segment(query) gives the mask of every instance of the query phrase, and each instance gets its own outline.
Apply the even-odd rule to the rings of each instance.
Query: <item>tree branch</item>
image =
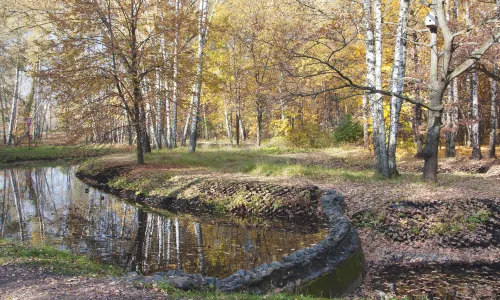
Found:
[[[496,28],[494,32],[492,37],[485,42],[481,47],[475,50],[471,53],[470,57],[458,66],[448,75],[447,80],[450,82],[455,78],[459,76],[474,64],[495,44],[499,42],[500,38],[500,28]]]

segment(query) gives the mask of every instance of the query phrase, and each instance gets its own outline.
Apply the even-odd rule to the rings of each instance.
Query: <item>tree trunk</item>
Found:
[[[449,106],[448,108],[450,111],[448,115],[448,122],[449,128],[446,137],[446,157],[456,157],[456,139],[458,127],[458,100],[459,96],[458,85],[458,80],[456,77],[452,82],[452,86],[449,86],[450,91]],[[458,0],[453,0],[452,15],[452,19],[456,22],[458,19]]]
[[[204,122],[205,140],[209,140],[209,133],[208,124],[208,120],[206,115],[207,107],[206,102],[203,106],[203,114]]]
[[[441,111],[437,111],[429,110],[428,115],[428,128],[425,148],[424,148],[423,153],[425,161],[423,173],[424,179],[431,181],[437,181],[438,155],[438,150],[442,120]],[[439,82],[438,65],[437,28],[431,31],[431,55],[430,78],[430,107],[436,107],[441,105],[443,95],[444,85]]]
[[[480,146],[480,142],[479,119],[479,79],[477,69],[474,67],[472,71],[473,75],[472,76],[472,123],[471,130],[472,154],[472,159],[477,160],[482,159],[482,156]]]
[[[368,128],[369,130],[368,123],[368,96],[365,94],[364,93],[362,100],[362,106],[363,126],[363,135],[364,145],[364,149],[368,149],[369,145],[369,137]]]
[[[128,139],[128,143],[131,147],[133,143],[133,141],[132,124],[130,118],[130,117],[127,112],[126,114],[127,120],[127,127]]]
[[[496,145],[497,135],[496,131],[498,126],[497,105],[497,101],[498,83],[495,79],[491,78],[491,96],[490,119],[490,126],[489,149],[489,158],[496,158]],[[494,58],[494,63],[493,74],[498,76],[498,64],[497,60],[498,58],[496,54]],[[496,1],[500,2],[500,0]]]
[[[175,27],[174,38],[173,61],[173,73],[172,105],[172,113],[171,134],[172,132],[171,141],[172,139],[171,145],[173,148],[177,148],[177,119],[178,97],[178,78],[179,68],[178,55],[180,28],[179,12],[180,4],[180,0],[175,0]]]
[[[137,160],[138,164],[144,164],[144,152],[143,143],[144,145],[143,138],[144,131],[142,128],[140,120],[141,120],[141,115],[139,105],[138,103],[134,104],[134,116],[136,120],[138,120],[134,125],[135,128],[137,141],[136,142],[137,156]]]
[[[367,85],[378,89],[382,86],[381,75],[382,48],[381,33],[381,0],[376,0],[374,5],[375,15],[375,38],[373,29],[371,25],[373,19],[372,15],[371,0],[363,0],[363,8],[365,15],[364,19],[366,51],[366,63],[367,73],[366,75]],[[380,94],[371,94],[369,100],[371,109],[374,151],[374,171],[379,174],[385,177],[389,177],[389,170],[386,145],[385,142],[385,124],[383,106],[383,100]]]
[[[232,113],[231,111],[229,116],[227,108],[225,105],[224,109],[224,113],[226,129],[227,136],[231,144],[233,144],[232,129]]]
[[[155,95],[156,103],[156,126],[158,134],[158,147],[160,150],[163,146],[168,147],[169,143],[168,137],[166,137],[165,128],[165,124],[167,109],[169,109],[169,102],[167,105],[167,101],[163,101],[162,95],[163,89],[163,83],[158,71],[155,73],[156,77],[157,86]],[[169,122],[167,119],[167,136],[169,133]],[[166,98],[168,100],[168,93]]]
[[[6,100],[4,96],[3,89],[0,85],[0,105],[2,121],[2,128],[3,138],[3,142],[4,146],[7,142],[6,129],[6,121],[4,109],[4,101],[6,102]],[[6,103],[5,107],[8,104]]]
[[[471,74],[467,74],[466,81],[467,101],[467,105],[466,109],[465,118],[467,121],[466,125],[464,126],[466,131],[465,133],[464,142],[464,146],[471,147],[472,147],[472,143],[471,128],[470,123],[472,119],[472,79]]]
[[[416,104],[414,108],[413,125],[412,123],[413,128],[416,148],[416,153],[415,157],[422,157],[423,141],[422,135],[420,131],[420,127],[422,123],[422,109],[421,105]],[[413,59],[414,71],[417,72],[419,64],[419,52],[414,46],[413,51]],[[415,31],[413,34],[413,40],[418,43],[418,36]],[[417,96],[420,98],[421,93],[417,90]]]
[[[376,138],[376,145],[378,149],[378,156],[376,159],[376,172],[387,178],[390,176],[387,152],[386,143],[386,138],[385,121],[383,103],[383,98],[381,94],[375,94],[373,104],[371,104],[373,117],[377,125],[373,126],[375,134],[374,135],[374,141]],[[382,34],[382,0],[375,0],[374,3],[375,31],[375,87],[380,90],[382,89],[382,61],[383,57]]]
[[[208,28],[207,22],[208,4],[208,0],[200,0],[200,6],[199,8],[200,12],[198,30],[198,42],[197,65],[195,79],[193,87],[192,108],[192,121],[191,126],[190,141],[188,149],[188,152],[192,153],[196,150],[198,122],[199,118],[199,111],[201,92],[202,79],[204,50],[206,33]]]
[[[449,104],[452,108],[449,107],[450,112],[448,122],[449,128],[446,137],[446,157],[456,157],[456,139],[458,127],[458,80],[455,78],[453,81],[451,86],[449,86],[450,91],[451,100]]]
[[[15,86],[13,96],[13,100],[12,104],[10,117],[9,122],[8,132],[7,145],[10,145],[9,146],[14,142],[13,137],[14,130],[16,118],[17,118],[17,107],[18,101],[19,85],[20,67],[19,62],[16,67],[16,73]]]
[[[420,127],[422,124],[422,109],[421,105],[415,105],[414,122],[414,126],[416,145],[416,157],[420,157],[422,156],[423,148],[423,139],[422,135],[420,131]]]
[[[150,126],[151,125],[146,123],[147,118],[146,117],[146,111],[144,107],[144,104],[140,104],[140,123],[143,136],[142,135],[143,143],[143,148],[145,153],[151,153],[151,150],[150,137],[148,134],[148,130]]]
[[[235,123],[236,127],[235,131],[236,137],[236,145],[239,145],[240,143],[240,116],[238,110],[236,113],[236,121]]]
[[[448,89],[447,101],[446,114],[446,122],[445,120],[446,128],[445,137],[446,157],[454,157],[453,152],[451,148],[452,132],[452,105],[454,96],[453,91],[453,86],[449,86]]]
[[[148,135],[148,136],[152,145],[152,148],[159,149],[159,144],[160,142],[158,138],[159,138],[158,132],[156,132],[155,119],[154,117],[153,119],[153,111],[151,106],[147,100],[146,103],[145,109],[146,123]],[[147,146],[145,146],[146,148],[147,150]]]
[[[260,97],[263,97],[259,95],[258,96],[256,105],[257,121],[257,142],[256,140],[257,146],[260,146],[262,141],[262,129],[263,113],[263,109]]]
[[[392,79],[392,92],[400,94],[403,93],[404,85],[404,79],[406,68],[406,51],[407,29],[409,10],[409,0],[400,0],[400,6],[399,17],[394,56]],[[389,175],[397,175],[398,173],[396,165],[396,154],[397,138],[402,101],[400,98],[393,96],[391,98],[390,126],[388,152],[389,166]]]
[[[189,129],[189,125],[191,120],[192,108],[192,103],[191,103],[188,109],[187,115],[182,137],[181,140],[181,146],[185,146],[186,145],[186,141]]]
[[[244,141],[246,140],[245,132],[242,119],[241,115],[240,114],[239,120],[240,136],[241,140]]]

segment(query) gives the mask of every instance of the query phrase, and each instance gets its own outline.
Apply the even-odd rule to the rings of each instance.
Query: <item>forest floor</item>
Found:
[[[408,270],[409,266],[417,269],[434,264],[447,265],[451,268],[465,264],[475,264],[480,269],[492,268],[500,257],[500,160],[484,158],[480,161],[474,161],[468,158],[470,150],[461,147],[456,158],[440,158],[438,182],[434,183],[425,182],[421,176],[423,161],[403,151],[399,153],[398,166],[401,175],[391,179],[384,179],[372,174],[372,153],[359,148],[338,148],[314,151],[306,151],[274,148],[250,149],[214,148],[206,147],[193,154],[184,153],[184,149],[169,151],[158,151],[146,157],[146,164],[128,169],[128,178],[135,177],[131,185],[137,184],[139,178],[144,178],[153,174],[169,174],[169,177],[182,176],[208,177],[231,181],[257,182],[294,188],[299,187],[317,186],[321,189],[336,189],[344,194],[347,207],[346,213],[357,227],[363,244],[367,266],[367,276],[363,285],[354,295],[372,297],[380,290],[390,294],[391,287],[397,282],[380,284],[379,275],[394,267]],[[124,153],[107,156],[99,162],[110,166],[114,164],[123,165],[133,164],[135,157]],[[495,289],[500,290],[500,286],[491,286],[491,280],[470,287],[476,296],[495,297]],[[141,189],[148,190],[154,182],[141,181]],[[416,292],[426,293],[424,289]]]
[[[371,153],[360,148],[340,148],[312,151],[274,148],[246,149],[200,147],[195,154],[187,154],[184,149],[156,151],[146,157],[146,164],[140,167],[135,164],[135,156],[131,153],[118,153],[106,156],[92,163],[103,169],[120,167],[132,181],[118,181],[127,186],[153,195],[158,191],[153,188],[164,179],[180,177],[213,178],[235,182],[256,182],[293,188],[317,186],[321,189],[336,189],[344,194],[347,207],[346,213],[357,227],[363,245],[367,267],[367,275],[363,284],[352,297],[374,297],[382,293],[400,296],[405,294],[429,295],[429,290],[419,282],[423,278],[394,278],[394,274],[414,274],[423,269],[435,274],[439,268],[444,274],[450,269],[467,269],[473,266],[477,273],[486,272],[482,280],[459,282],[460,287],[454,288],[455,281],[448,283],[447,292],[476,297],[496,298],[500,289],[500,277],[497,264],[500,259],[500,160],[490,159],[475,161],[469,159],[470,149],[463,148],[459,149],[457,158],[440,158],[438,182],[434,183],[424,182],[421,177],[422,161],[403,151],[399,153],[398,165],[401,175],[388,180],[373,175]],[[418,287],[411,289],[412,282]]]

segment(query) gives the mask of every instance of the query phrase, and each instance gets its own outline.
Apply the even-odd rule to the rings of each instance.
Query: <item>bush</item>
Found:
[[[299,124],[292,128],[289,123],[288,119],[284,120],[276,120],[271,123],[274,135],[273,142],[286,142],[287,146],[298,148],[326,148],[332,145],[331,131],[322,129],[315,119],[312,119],[301,124]]]
[[[359,140],[363,137],[363,126],[357,122],[353,121],[352,116],[346,114],[333,134],[334,141],[338,143],[347,142],[355,142]]]

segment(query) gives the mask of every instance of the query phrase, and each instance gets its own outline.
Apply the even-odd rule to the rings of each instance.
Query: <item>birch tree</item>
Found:
[[[366,50],[366,86],[376,88],[377,83],[376,80],[376,65],[375,42],[375,34],[372,23],[373,23],[373,9],[371,0],[363,0],[364,23]],[[380,121],[384,117],[380,118],[377,110],[380,110],[382,103],[377,103],[377,101],[382,102],[382,98],[375,94],[369,94],[368,97],[371,111],[372,119],[373,141],[375,157],[374,168],[376,172],[382,173],[381,162],[385,161],[382,157],[383,155],[380,151],[380,143],[381,129],[384,136],[383,148],[385,148],[385,132],[379,127],[381,126]]]
[[[375,93],[370,104],[372,115],[372,121],[373,137],[375,153],[375,171],[385,177],[389,177],[390,175],[386,144],[386,133],[383,102],[383,96],[379,93]],[[383,56],[382,31],[382,13],[381,9],[382,4],[382,0],[375,0],[374,3],[373,9],[375,25],[375,90],[382,90],[382,60]]]
[[[473,66],[472,73],[472,118],[471,133],[472,155],[472,159],[477,160],[482,159],[480,144],[481,143],[480,139],[479,122],[479,75],[477,69]]]
[[[172,110],[171,137],[171,146],[175,149],[177,146],[177,124],[178,120],[177,115],[178,104],[179,90],[178,82],[179,72],[179,51],[180,29],[180,18],[179,20],[180,12],[180,0],[175,0],[174,22],[175,22],[174,36],[173,49],[173,72],[172,85],[173,83],[172,92]]]
[[[7,145],[11,146],[14,141],[14,130],[17,119],[18,107],[19,86],[20,74],[20,63],[19,60],[16,64],[15,82],[14,86],[13,97],[11,108],[11,112],[10,114],[8,131],[7,144]]]
[[[214,2],[210,18],[208,18],[208,0],[199,0],[198,38],[197,61],[196,72],[193,87],[193,95],[191,103],[191,109],[190,113],[192,117],[190,131],[190,140],[188,148],[189,153],[195,152],[197,140],[200,102],[202,82],[204,57],[206,40],[209,28],[209,24],[215,11],[217,4],[217,0]]]
[[[408,25],[409,8],[410,0],[400,0],[400,7],[394,54],[391,89],[394,94],[403,94],[404,80],[406,69],[406,49]],[[397,136],[398,132],[402,100],[396,96],[392,96],[391,99],[390,121],[389,144],[388,142],[389,173],[392,175],[398,174],[396,166],[396,156]]]

